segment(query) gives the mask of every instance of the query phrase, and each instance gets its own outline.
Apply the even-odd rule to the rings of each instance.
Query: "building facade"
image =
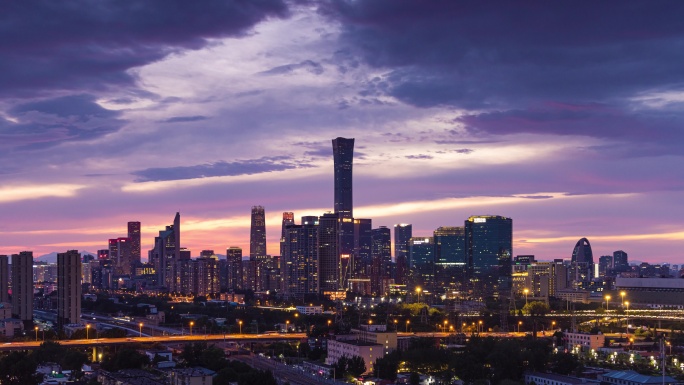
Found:
[[[12,317],[21,320],[25,329],[31,329],[33,325],[33,294],[34,284],[32,271],[33,263],[33,252],[29,251],[24,251],[17,254],[12,254]]]
[[[60,328],[69,324],[76,324],[80,323],[81,317],[81,297],[82,293],[81,278],[81,259],[77,250],[71,250],[57,255],[58,276],[57,315],[57,322]]]

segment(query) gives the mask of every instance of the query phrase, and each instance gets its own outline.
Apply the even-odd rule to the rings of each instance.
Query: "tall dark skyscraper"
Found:
[[[265,210],[263,206],[253,206],[251,210],[250,246],[250,260],[260,257],[264,257],[267,255],[266,246]]]
[[[353,201],[352,174],[354,139],[350,139],[338,137],[332,140],[334,161],[334,212],[340,215],[341,218],[353,218]]]
[[[320,289],[319,282],[318,253],[318,217],[310,216],[306,216],[301,219],[301,225],[291,225],[286,228],[284,253],[281,259],[281,268],[283,279],[283,293],[286,298],[295,298],[302,299],[310,295],[317,295]]]
[[[354,218],[354,259],[353,263],[354,267],[354,273],[355,277],[368,276],[370,273],[370,269],[372,261],[371,255],[372,241],[372,219],[362,219]]]
[[[630,268],[628,261],[628,254],[621,250],[613,252],[613,262],[614,268],[616,272],[624,272],[629,270]]]
[[[166,288],[173,292],[178,281],[175,275],[175,263],[181,259],[180,236],[180,214],[176,213],[173,224],[168,226],[163,230],[159,232],[159,236],[155,238],[155,246],[150,255],[150,262],[153,263],[157,274],[158,285]]]
[[[443,226],[436,229],[433,234],[435,245],[435,263],[443,265],[466,266],[467,259],[465,249],[465,231],[464,227],[449,227]]]
[[[385,295],[382,285],[383,280],[390,278],[391,272],[391,234],[390,229],[384,226],[371,230],[371,238],[372,242],[371,247],[371,272],[370,276],[371,280],[371,291],[376,295]]]
[[[339,218],[338,214],[331,213],[327,213],[319,218],[318,241],[318,256],[320,276],[319,274],[320,287],[322,292],[333,291],[337,291],[342,289],[341,276],[341,269],[339,247],[339,236],[338,238],[339,227],[338,222]]]
[[[482,276],[489,275],[496,277],[511,275],[512,235],[512,219],[507,217],[486,215],[488,216],[471,216],[465,222],[465,229],[468,261],[474,274]]]
[[[33,265],[33,252],[29,251],[24,251],[17,254],[13,254],[11,258],[12,264],[12,316],[22,321],[26,330],[31,330],[33,327],[33,290],[34,286],[32,269]]]
[[[230,247],[226,250],[227,260],[227,288],[230,290],[242,289],[243,287],[242,276],[243,278],[242,255],[242,249],[239,247]]]
[[[130,240],[130,246],[131,262],[133,267],[133,271],[135,271],[134,268],[140,266],[141,262],[141,222],[133,221],[128,223],[128,237]]]
[[[81,317],[81,268],[82,270],[80,256],[77,250],[70,250],[65,253],[59,253],[57,256],[58,284],[57,307],[57,318],[58,324],[61,329],[64,325],[80,323]]]
[[[395,282],[398,284],[407,284],[406,280],[409,272],[408,259],[408,242],[412,235],[412,224],[394,224],[394,251],[396,266]]]
[[[9,274],[8,255],[0,255],[0,303],[7,303],[9,299],[8,293],[9,285]]]
[[[580,285],[591,281],[594,271],[593,251],[589,242],[586,238],[583,238],[578,241],[573,249],[571,260],[572,268],[572,275],[571,279],[575,282],[575,285]]]
[[[282,257],[284,250],[284,243],[286,227],[295,224],[294,219],[294,214],[291,212],[283,212],[281,228],[280,249],[280,254]]]

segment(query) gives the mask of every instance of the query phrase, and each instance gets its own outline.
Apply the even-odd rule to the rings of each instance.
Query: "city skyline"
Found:
[[[439,226],[460,226],[472,215],[499,215],[514,219],[513,254],[535,254],[538,259],[569,258],[578,239],[589,239],[596,258],[624,249],[632,260],[679,263],[684,239],[684,207],[679,203],[684,183],[680,143],[684,140],[681,65],[684,28],[676,18],[683,6],[672,2],[659,7],[637,2],[616,9],[605,4],[531,3],[524,7],[506,2],[491,8],[476,4],[357,2],[305,3],[270,0],[256,4],[149,2],[128,8],[106,1],[97,8],[49,4],[3,4],[0,37],[12,43],[0,48],[1,62],[8,63],[0,75],[0,182],[0,255],[32,250],[35,256],[74,249],[92,252],[107,248],[107,240],[127,234],[127,222],[140,221],[141,253],[145,260],[155,237],[177,211],[182,214],[182,244],[196,256],[206,248],[221,254],[232,245],[249,251],[250,206],[264,206],[268,254],[279,255],[282,212],[294,212],[294,219],[333,211],[333,137],[354,138],[354,217],[373,219],[373,228],[410,222],[415,236],[430,236]],[[520,25],[524,17],[543,19],[545,23]],[[148,24],[152,13],[158,23]]]

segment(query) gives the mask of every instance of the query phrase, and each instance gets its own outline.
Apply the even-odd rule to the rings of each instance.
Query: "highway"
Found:
[[[281,384],[288,382],[294,385],[319,385],[323,384],[334,385],[348,384],[338,380],[329,379],[321,376],[308,373],[301,369],[281,363],[280,361],[259,356],[251,355],[247,355],[230,357],[232,359],[241,361],[255,368],[262,370],[268,370],[272,371],[277,381]]]
[[[295,341],[300,340],[306,337],[305,333],[284,333],[282,334],[218,334],[206,335],[202,334],[178,336],[159,336],[116,338],[98,338],[71,340],[61,340],[55,341],[64,346],[71,347],[91,347],[121,345],[139,343],[168,343],[205,342],[256,342]],[[0,344],[0,351],[25,350],[32,350],[38,348],[43,341],[33,341],[9,342]]]

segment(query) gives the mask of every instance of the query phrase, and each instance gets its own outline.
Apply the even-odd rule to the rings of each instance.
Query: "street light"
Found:
[[[408,334],[408,329],[410,322],[410,320],[407,320],[406,323],[406,331]]]
[[[520,328],[523,322],[521,321],[519,321],[518,324],[518,333],[520,333]]]
[[[416,287],[416,289],[415,289],[418,295],[418,303],[420,303],[420,294],[422,290],[420,287]]]
[[[629,334],[629,320],[628,315],[630,302],[628,301],[625,302],[626,308],[626,333]]]
[[[238,334],[242,334],[242,328],[241,330],[243,322],[241,319],[238,323],[239,323],[239,331],[240,333]]]
[[[606,312],[608,312],[609,308],[609,302],[611,298],[610,294],[605,296],[606,304]]]
[[[621,291],[620,294],[622,302],[622,306],[624,309],[624,303],[625,303],[624,299],[626,295],[626,292],[625,291]]]
[[[143,322],[139,323],[139,328],[140,334],[139,334],[141,338],[142,336],[142,331],[143,323],[141,323]]]
[[[555,326],[556,322],[554,321],[552,321],[552,330],[555,330]]]
[[[462,323],[462,326],[461,333],[464,333],[466,327],[466,323],[464,323],[466,322]]]
[[[478,325],[478,333],[481,332],[483,332],[483,321],[481,320],[479,320]]]
[[[526,302],[526,306],[528,303],[528,299],[529,289],[526,288],[522,291],[524,291]]]
[[[448,320],[446,320],[445,319],[444,324],[443,330],[446,332],[446,329],[448,324]]]
[[[289,322],[291,321],[287,320],[286,321],[286,333],[289,332]],[[241,322],[240,320],[240,324],[241,326]]]
[[[192,336],[192,328],[194,325],[194,321],[190,321],[189,325],[190,331],[190,336]]]
[[[90,324],[86,324],[86,339],[89,339],[88,334],[90,333],[88,333],[91,326]]]
[[[38,330],[39,330],[38,326],[35,326],[35,338],[37,342],[38,340]]]

